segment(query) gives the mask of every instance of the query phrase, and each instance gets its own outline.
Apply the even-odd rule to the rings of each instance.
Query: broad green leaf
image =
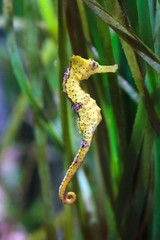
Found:
[[[141,0],[137,0],[137,6],[139,23],[139,27],[140,33],[141,38],[146,45],[151,49],[153,50],[153,41],[151,25],[150,21],[149,8],[148,1],[146,1],[145,6],[146,7],[142,7],[144,6],[144,2]],[[143,12],[142,10],[143,8]]]

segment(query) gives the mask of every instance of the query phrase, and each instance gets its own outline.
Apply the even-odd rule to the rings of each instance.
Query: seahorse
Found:
[[[93,74],[98,73],[114,72],[118,69],[118,65],[106,66],[102,66],[92,59],[85,59],[77,55],[77,56],[73,55],[71,59],[70,65],[64,75],[63,80],[63,90],[72,104],[72,108],[78,116],[77,125],[80,134],[83,134],[83,139],[81,143],[77,154],[67,172],[59,188],[59,196],[63,204],[73,204],[76,199],[76,194],[73,192],[67,192],[68,185],[79,168],[83,162],[88,151],[91,145],[94,133],[102,118],[101,115],[101,109],[97,105],[95,100],[91,98],[89,94],[85,93],[80,86],[80,81],[87,79]]]

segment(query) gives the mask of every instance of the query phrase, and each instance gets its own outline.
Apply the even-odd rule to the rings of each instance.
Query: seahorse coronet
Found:
[[[67,192],[67,188],[70,182],[77,171],[83,162],[87,153],[89,150],[93,137],[94,133],[102,118],[101,113],[101,109],[97,105],[95,100],[91,98],[89,94],[84,92],[80,86],[80,81],[87,79],[92,75],[96,73],[114,72],[118,69],[118,65],[105,66],[99,65],[99,63],[90,58],[91,59],[85,59],[77,55],[73,55],[71,59],[70,65],[64,74],[63,81],[63,90],[72,104],[72,108],[78,116],[77,125],[79,132],[83,134],[83,139],[80,145],[79,151],[78,152],[67,172],[60,186],[59,191],[59,196],[63,204],[73,204],[76,200],[76,194],[73,192]]]

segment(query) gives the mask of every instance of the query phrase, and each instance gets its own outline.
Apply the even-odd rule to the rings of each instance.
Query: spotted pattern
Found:
[[[80,148],[87,147],[88,147],[88,145],[83,139],[80,146],[82,147]]]
[[[87,60],[79,56],[72,55],[74,56],[71,59],[71,63],[64,75],[63,80],[63,90],[72,104],[72,108],[78,116],[77,125],[79,132],[83,134],[83,139],[80,145],[79,151],[78,152],[67,172],[60,186],[59,191],[59,196],[61,200],[64,204],[71,204],[75,202],[76,198],[76,194],[73,192],[67,192],[68,185],[79,168],[83,162],[91,144],[95,130],[99,124],[102,118],[101,115],[101,109],[97,105],[95,100],[91,98],[89,94],[85,93],[80,86],[80,81],[87,79],[92,75],[96,73],[109,72],[115,72],[117,69],[117,65],[109,66],[102,66],[92,59]]]

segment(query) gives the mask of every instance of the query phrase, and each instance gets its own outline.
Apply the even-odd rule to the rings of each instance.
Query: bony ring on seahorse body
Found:
[[[59,191],[59,196],[61,200],[64,204],[71,204],[75,202],[76,198],[76,194],[73,192],[67,192],[67,188],[69,183],[81,165],[90,147],[95,130],[99,124],[102,118],[101,115],[101,109],[97,105],[95,100],[91,98],[89,94],[85,93],[80,86],[80,81],[88,79],[92,75],[96,73],[101,73],[114,72],[118,69],[118,65],[106,66],[102,66],[92,59],[87,60],[79,56],[72,55],[74,56],[71,59],[70,65],[64,75],[63,80],[63,90],[72,104],[72,108],[78,116],[77,124],[79,132],[83,134],[83,138],[78,152],[67,172],[60,186]]]

